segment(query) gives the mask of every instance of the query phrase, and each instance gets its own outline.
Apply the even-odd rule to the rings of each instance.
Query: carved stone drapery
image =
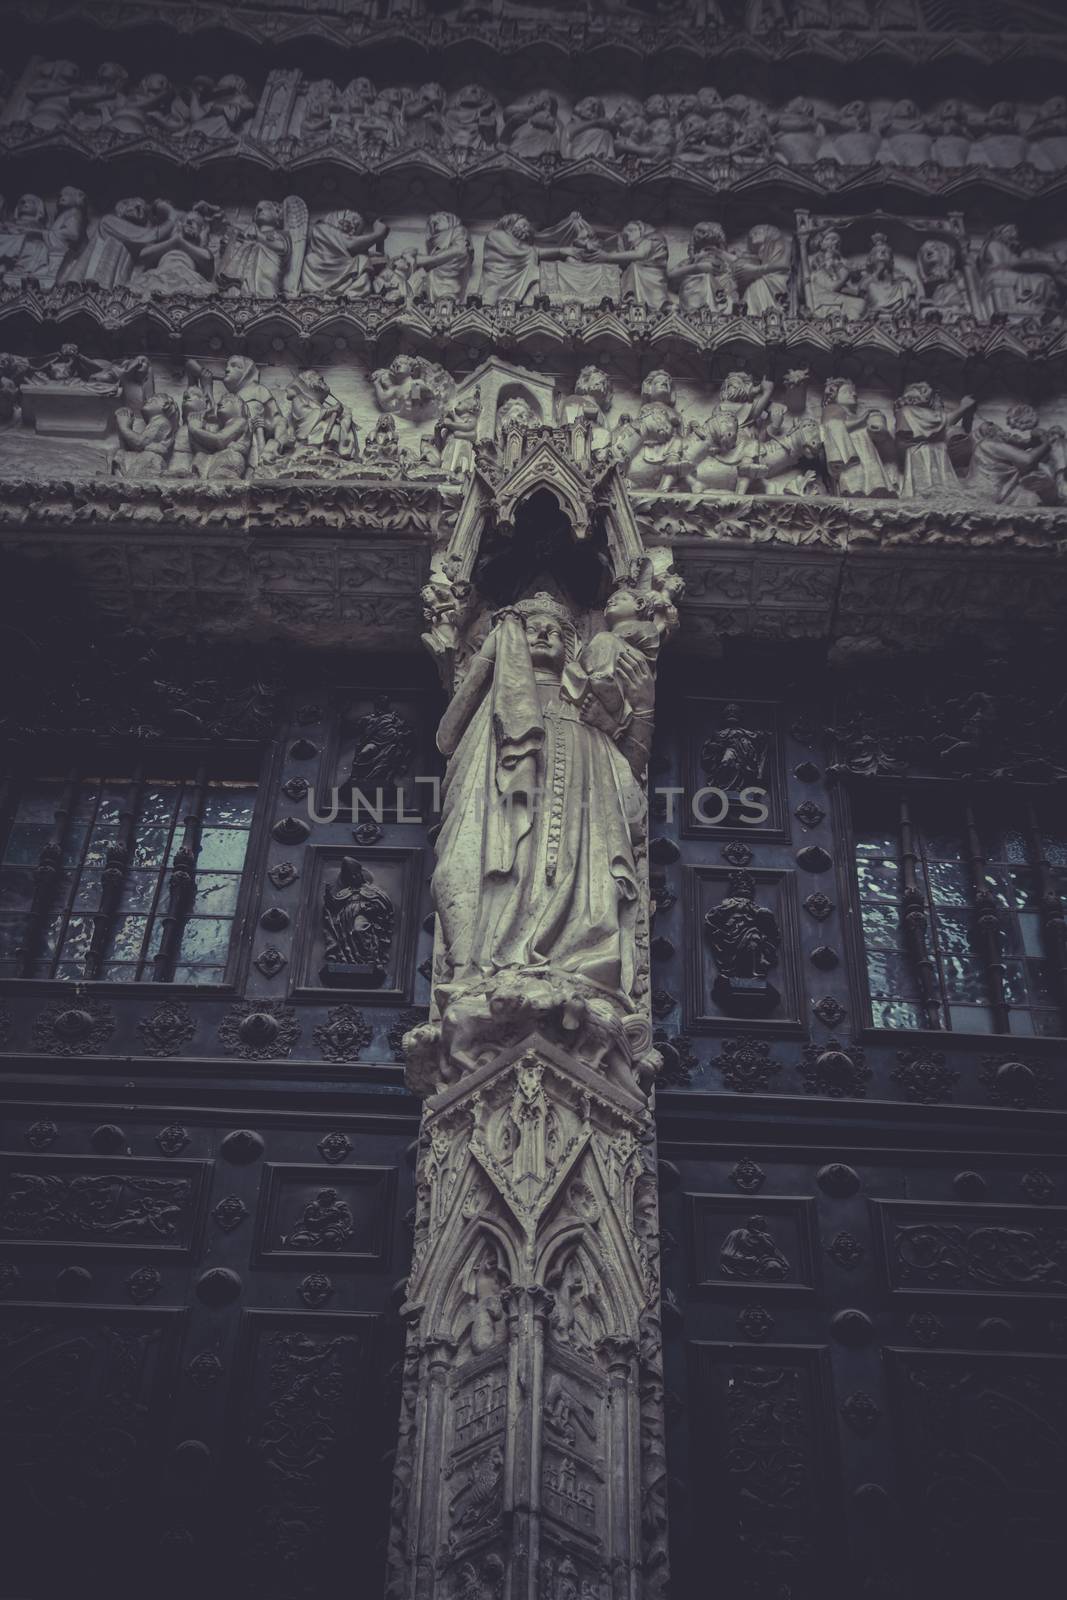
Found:
[[[576,540],[599,539],[616,584],[603,605],[604,626],[563,600],[539,593],[498,611],[480,648],[487,613],[473,576],[486,522],[548,486],[560,503],[581,484],[581,464],[559,439],[521,442],[492,482],[475,482],[426,598],[430,648],[454,694],[438,735],[449,761],[435,888],[438,918],[432,1018],[405,1037],[408,1085],[426,1098],[417,1167],[414,1254],[404,1310],[409,1330],[394,1488],[389,1600],[566,1600],[651,1600],[665,1593],[667,1560],[657,1191],[651,1085],[660,1064],[649,1019],[647,846],[643,810],[654,666],[660,643],[676,622],[677,583],[665,562],[644,558],[621,486],[588,483],[585,515],[570,521]],[[598,900],[592,884],[609,866],[618,897]],[[622,815],[627,780],[638,805]],[[484,807],[472,802],[482,772]]]

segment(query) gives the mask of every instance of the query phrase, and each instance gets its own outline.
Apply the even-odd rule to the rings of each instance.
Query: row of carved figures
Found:
[[[1067,98],[1059,94],[1034,105],[1002,100],[985,109],[959,98],[947,98],[925,111],[913,100],[853,100],[841,105],[801,94],[775,107],[744,93],[726,94],[709,85],[687,93],[656,93],[641,99],[622,92],[583,96],[572,103],[555,89],[539,88],[505,102],[477,82],[450,91],[438,82],[380,87],[364,76],[343,85],[287,69],[270,73],[259,96],[235,73],[178,86],[160,72],[133,81],[122,65],[106,61],[84,79],[75,62],[31,62],[0,119],[0,132],[8,146],[58,134],[105,146],[155,139],[179,148],[208,148],[243,138],[258,148],[280,147],[283,156],[318,148],[343,150],[377,161],[403,151],[425,151],[462,164],[503,151],[529,162],[595,160],[629,166],[672,160],[695,171],[733,165],[751,169],[772,163],[808,168],[825,162],[846,167],[980,167],[1004,172],[1027,166],[1046,174],[1067,168]]]
[[[711,413],[694,416],[680,409],[673,377],[663,369],[647,374],[634,410],[618,407],[611,376],[593,365],[581,370],[570,394],[558,396],[550,380],[493,362],[458,384],[438,363],[405,355],[370,375],[378,418],[361,443],[357,418],[321,371],[305,368],[279,387],[266,384],[251,356],[232,355],[218,374],[197,360],[187,363],[184,389],[164,391],[145,356],[116,363],[93,361],[71,344],[43,363],[0,355],[0,422],[43,420],[53,394],[102,404],[119,437],[110,469],[123,477],[153,481],[166,478],[234,481],[265,474],[350,472],[391,477],[465,477],[477,467],[490,472],[515,459],[508,436],[548,430],[580,430],[580,453],[592,464],[617,462],[629,484],[638,491],[913,499],[946,496],[1023,509],[1067,504],[1067,433],[1060,424],[1044,425],[1032,405],[1012,402],[998,415],[980,414],[972,396],[949,402],[928,381],[911,382],[898,397],[868,404],[850,376],[829,376],[817,395],[806,370],[787,372],[779,387],[739,369],[723,378]]]
[[[590,13],[618,19],[623,14],[643,16],[716,31],[741,30],[760,36],[788,29],[886,31],[923,29],[926,20],[920,0],[601,0],[600,5],[590,5]],[[443,0],[439,5],[430,0],[427,9],[457,14],[465,20],[477,21],[500,17],[534,19],[556,11],[563,16],[563,6],[543,5],[537,0]],[[399,0],[404,15],[408,12],[409,0]],[[931,23],[937,25],[936,11]]]
[[[858,320],[914,316],[1051,318],[1061,313],[1067,294],[1067,255],[1054,248],[1025,246],[1014,223],[999,224],[980,242],[971,242],[958,215],[945,220],[884,217],[882,230],[850,218],[826,219],[798,212],[796,235],[769,223],[755,225],[732,244],[718,221],[696,223],[679,256],[665,230],[638,219],[615,231],[596,227],[577,212],[540,231],[520,213],[505,214],[482,235],[480,271],[471,230],[453,212],[433,212],[405,250],[386,252],[390,224],[345,208],[311,219],[304,199],[259,200],[247,216],[232,217],[203,200],[183,210],[166,200],[128,197],[100,216],[92,214],[84,191],[68,186],[52,201],[30,192],[18,197],[6,218],[0,201],[0,279],[11,288],[32,277],[43,288],[84,282],[141,295],[203,298],[220,292],[270,300],[306,295],[373,301],[387,310],[418,301],[463,303],[476,282],[481,304],[530,303],[541,295],[555,303],[633,303],[655,313],[674,303],[686,314],[754,315],[792,307],[815,316]]]

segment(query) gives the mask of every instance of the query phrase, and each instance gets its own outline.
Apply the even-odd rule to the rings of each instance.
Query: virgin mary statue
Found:
[[[634,979],[639,886],[634,846],[645,823],[639,758],[622,753],[643,748],[638,726],[650,718],[654,678],[645,655],[620,639],[605,651],[594,638],[579,657],[574,626],[564,607],[544,593],[502,612],[444,715],[437,744],[449,759],[433,887],[452,983],[477,985],[506,970],[565,972],[628,1003]]]

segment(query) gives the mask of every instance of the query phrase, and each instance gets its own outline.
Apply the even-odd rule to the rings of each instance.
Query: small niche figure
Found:
[[[325,959],[320,975],[323,983],[332,986],[377,986],[385,979],[393,933],[394,911],[390,897],[374,885],[370,874],[354,856],[344,856],[336,881],[325,886],[323,913]]]
[[[781,998],[766,977],[776,960],[781,942],[781,933],[772,910],[754,903],[755,883],[749,871],[737,870],[729,874],[727,892],[722,901],[705,915],[704,922],[718,972],[712,991],[713,997],[723,1011],[741,1015],[765,1015],[776,1008]]]

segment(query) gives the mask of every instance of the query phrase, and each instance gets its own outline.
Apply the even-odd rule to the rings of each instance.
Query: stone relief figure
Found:
[[[885,233],[874,233],[864,266],[852,274],[862,297],[861,315],[874,317],[907,314],[917,307],[919,296],[918,286],[909,276],[897,270],[894,253]]]
[[[354,856],[343,856],[336,881],[325,886],[323,903],[324,965],[322,971],[323,981],[329,983],[379,983],[385,978],[393,936],[394,910],[390,897],[375,885],[369,872]]]
[[[201,387],[195,385],[184,390],[179,403],[179,420],[166,470],[167,477],[189,479],[200,476],[200,462],[190,432],[190,425],[202,426],[211,401],[208,393]]]
[[[539,243],[530,220],[518,213],[507,213],[489,232],[484,241],[481,286],[481,298],[486,305],[493,306],[501,300],[511,300],[521,304],[541,291],[541,262],[572,257],[577,253],[571,246]]]
[[[895,475],[891,465],[884,460],[879,447],[880,441],[889,447],[890,439],[884,414],[859,402],[854,382],[848,378],[828,378],[824,386],[822,409],[822,437],[826,462],[833,493],[846,497],[876,497],[893,496],[896,492]]]
[[[1062,171],[1067,165],[1067,97],[1057,94],[1038,106],[1027,130],[1028,150],[1027,160],[1037,171],[1045,173]]]
[[[435,425],[434,440],[443,470],[453,477],[467,476],[475,467],[475,454],[482,404],[480,388],[476,387],[455,399]]]
[[[179,425],[179,410],[172,396],[154,395],[143,403],[140,419],[135,419],[130,407],[116,408],[115,420],[121,443],[112,460],[112,469],[115,474],[131,479],[154,480],[164,477],[169,466]]]
[[[433,887],[451,983],[478,983],[508,969],[562,970],[623,998],[631,992],[636,970],[633,935],[640,891],[633,842],[642,825],[644,798],[615,739],[652,715],[653,679],[647,658],[629,646],[605,675],[582,665],[573,622],[561,603],[543,594],[504,610],[472,662],[441,722],[437,744],[448,759]],[[591,791],[613,797],[593,818],[584,799]]]
[[[370,798],[372,789],[397,787],[407,775],[415,752],[416,740],[415,730],[399,713],[391,709],[387,698],[381,697],[374,701],[374,710],[361,715],[354,720],[352,727],[354,748],[346,784],[361,788]]]
[[[614,432],[612,442],[613,452],[622,463],[627,480],[634,489],[650,491],[670,488],[683,457],[683,447],[678,435],[671,409],[659,402],[653,401],[641,406],[636,423],[627,417]]]
[[[485,1239],[480,1248],[472,1254],[460,1285],[465,1300],[453,1334],[462,1353],[478,1355],[504,1342],[508,1335],[501,1296],[510,1279],[500,1246],[492,1239]]]
[[[251,96],[247,82],[239,75],[226,75],[215,81],[208,77],[199,77],[192,82],[188,91],[175,98],[166,126],[173,132],[196,134],[200,140],[215,144],[228,142],[237,136],[256,109],[256,102]]]
[[[846,166],[865,167],[873,164],[878,160],[882,142],[881,133],[873,130],[870,106],[865,101],[853,100],[836,112],[832,111],[823,113],[823,121],[830,132],[818,149],[817,159],[833,161]]]
[[[825,126],[815,111],[814,103],[808,98],[801,96],[793,99],[779,112],[768,119],[773,133],[776,151],[786,164],[792,166],[812,165],[816,160],[825,137]]]
[[[191,415],[187,422],[197,473],[209,482],[242,480],[247,474],[254,454],[253,430],[248,408],[238,394],[225,392],[218,400],[213,409],[207,409],[199,416]]]
[[[503,112],[502,140],[515,155],[531,161],[559,153],[561,133],[557,96],[545,91],[535,91],[506,106]]]
[[[901,397],[895,401],[896,438],[903,448],[904,460],[900,493],[906,498],[959,490],[959,481],[951,458],[950,445],[961,437],[960,423],[970,424],[976,401],[966,396],[958,407],[950,410],[929,383],[919,382],[908,386]]]
[[[743,289],[744,309],[749,316],[784,307],[787,300],[793,252],[793,240],[780,229],[770,224],[758,224],[748,231],[745,250],[735,254],[735,270],[738,282]]]
[[[387,472],[390,476],[398,471],[402,457],[395,418],[388,413],[378,418],[373,430],[366,436],[363,457],[365,467]]]
[[[591,1354],[599,1340],[607,1330],[602,1287],[580,1248],[576,1248],[567,1253],[560,1264],[546,1274],[546,1285],[554,1294],[555,1302],[551,1316],[551,1327],[554,1338],[579,1353]]]
[[[494,1445],[490,1450],[478,1457],[467,1470],[461,1486],[449,1499],[448,1509],[453,1535],[463,1532],[469,1533],[492,1524],[499,1514],[503,1491],[504,1456],[499,1446]]]
[[[337,1190],[324,1187],[303,1209],[301,1220],[281,1239],[283,1248],[301,1250],[341,1250],[353,1235],[354,1225],[351,1208],[338,1197]]]
[[[1037,414],[1031,406],[1020,405],[1009,408],[1004,423],[981,420],[974,433],[975,442],[968,469],[963,478],[964,487],[978,499],[996,504],[1026,507],[1064,503],[1064,430],[1060,428],[1039,432]]]
[[[899,100],[879,124],[883,137],[877,158],[884,164],[915,167],[931,162],[933,141],[925,118],[920,112],[918,107],[912,100]]]
[[[945,313],[967,313],[971,311],[970,299],[962,267],[960,248],[956,242],[948,239],[926,238],[920,245],[915,258],[923,305]]]
[[[850,318],[857,318],[863,313],[864,297],[856,291],[853,282],[853,268],[841,251],[841,235],[831,228],[820,234],[808,256],[808,294],[811,312],[817,317],[839,313]]]
[[[702,422],[693,425],[681,442],[679,469],[674,476],[679,486],[686,486],[692,489],[723,492],[745,491],[747,487],[747,468],[739,444],[739,425],[737,416],[731,412],[718,411]]]
[[[807,496],[823,493],[818,471],[822,444],[820,428],[814,419],[798,414],[791,405],[775,402],[767,410],[763,439],[755,450],[748,450],[744,466],[748,473],[748,489],[765,494]],[[806,371],[797,375],[802,385],[809,376]]]
[[[17,287],[24,277],[35,277],[46,285],[54,281],[54,273],[51,269],[53,253],[49,243],[46,207],[42,197],[29,193],[21,196],[15,205],[11,219],[0,224],[0,276],[3,282]]]
[[[1067,259],[1058,255],[1023,249],[1017,225],[1008,223],[995,226],[982,245],[978,258],[980,288],[992,315],[1046,317],[1060,311],[1067,296]]]
[[[140,356],[112,363],[83,356],[76,344],[68,342],[60,346],[59,351],[33,366],[33,380],[37,385],[62,387],[68,390],[105,396],[117,396],[125,380],[135,379],[143,383],[148,392],[151,388],[151,369],[146,357]]]
[[[477,84],[468,84],[457,91],[450,100],[445,115],[446,136],[453,153],[463,157],[472,157],[488,153],[496,147],[500,117],[500,110],[497,102],[487,89]]]
[[[737,869],[729,874],[727,891],[720,903],[704,915],[704,920],[708,941],[719,972],[712,987],[713,999],[727,1013],[762,1015],[776,1007],[780,997],[768,981],[768,973],[777,960],[781,941],[781,932],[773,912],[755,903],[755,881],[751,873]]]
[[[381,411],[401,416],[413,421],[424,420],[439,413],[451,395],[454,387],[452,378],[443,367],[422,357],[400,355],[386,368],[377,369],[370,375],[377,405]]]
[[[42,63],[36,75],[25,90],[25,98],[31,108],[27,119],[31,126],[41,133],[51,133],[71,125],[73,113],[73,93],[80,80],[80,70],[74,63],[63,60]]]
[[[940,103],[927,119],[927,124],[934,137],[931,151],[933,160],[943,167],[961,167],[970,164],[971,146],[970,119],[962,101],[950,99]]]
[[[131,279],[131,287],[141,294],[187,295],[201,298],[214,290],[217,265],[216,251],[212,248],[212,229],[223,217],[215,207],[200,201],[187,212],[176,214],[174,230],[161,239],[142,245]]]
[[[0,427],[11,425],[19,414],[21,399],[21,384],[32,373],[29,361],[25,358],[7,353],[0,353]]]
[[[581,370],[575,382],[574,392],[559,402],[559,421],[567,424],[586,420],[592,427],[591,439],[593,448],[606,448],[610,442],[607,430],[610,411],[613,403],[613,385],[610,377],[598,367],[590,365]]]
[[[340,209],[328,213],[311,225],[301,270],[300,287],[304,293],[324,294],[353,299],[364,298],[374,293],[381,273],[391,266],[381,249],[390,229],[383,221],[376,220],[368,225],[360,211]]]
[[[401,140],[406,148],[439,148],[444,143],[446,92],[440,83],[430,82],[406,92],[400,110],[402,131]]]
[[[668,249],[665,235],[642,221],[633,221],[626,224],[615,240],[599,253],[599,260],[623,267],[620,297],[658,312],[668,303],[667,257]]]
[[[170,238],[178,232],[182,213],[168,202],[158,199],[150,204],[140,197],[135,196],[118,201],[113,210],[99,219],[88,245],[70,271],[70,276],[79,281],[92,281],[108,289],[128,284],[145,247]]]
[[[434,304],[448,299],[463,304],[473,265],[474,253],[470,233],[456,214],[441,210],[430,215],[427,221],[424,249],[405,252],[397,261],[397,266],[406,279],[409,293],[415,301],[426,299]]]
[[[974,166],[984,166],[999,170],[1011,170],[1023,164],[1028,156],[1028,143],[1020,128],[1018,107],[1010,102],[998,102],[991,107],[985,116],[974,119],[973,126],[980,134],[971,146],[970,161]]]
[[[251,297],[273,299],[294,294],[300,282],[307,240],[308,210],[305,202],[297,196],[290,196],[282,203],[260,200],[254,208],[251,227],[231,230],[218,273],[220,282]]]
[[[748,1218],[747,1223],[732,1230],[727,1234],[720,1249],[719,1260],[719,1271],[722,1276],[734,1279],[779,1281],[789,1278],[791,1270],[789,1261],[773,1240],[762,1215],[754,1214]]]
[[[234,431],[237,420],[243,416],[248,428],[246,463],[255,469],[263,459],[269,460],[277,453],[286,437],[286,424],[277,400],[270,388],[261,381],[259,368],[250,356],[234,354],[226,361],[221,377],[216,377],[203,363],[190,359],[185,363],[189,382],[203,388],[211,401],[205,413],[210,427],[215,422],[223,399],[234,399],[240,405],[227,407],[229,421],[226,432],[234,437],[225,448],[229,454],[226,463],[215,463],[210,476],[228,475],[236,462],[235,449],[245,447]],[[223,392],[216,404],[215,391],[220,384]],[[202,466],[209,464],[209,456],[203,456]],[[201,449],[211,452],[212,446],[202,444]],[[197,425],[203,432],[203,423],[197,418]]]
[[[312,369],[303,369],[285,389],[285,420],[288,428],[277,427],[274,437],[274,450],[267,446],[263,454],[269,459],[285,450],[286,455],[322,457],[326,452],[340,460],[353,460],[358,453],[357,428],[351,413],[332,392],[325,375]]]
[[[668,284],[678,293],[680,309],[689,314],[705,311],[719,313],[734,313],[739,307],[739,291],[734,258],[727,246],[724,229],[717,222],[705,221],[696,224],[691,233],[686,257],[667,271]]]
[[[132,90],[128,91],[110,114],[107,123],[108,129],[131,138],[145,138],[151,135],[158,136],[166,131],[175,97],[175,90],[165,74],[151,73],[145,75]]]
[[[708,736],[701,749],[700,763],[709,783],[724,790],[730,796],[736,795],[746,787],[760,784],[764,781],[769,739],[765,731],[747,728],[742,723],[740,706],[734,701],[725,707],[721,726]]]
[[[596,158],[611,160],[615,154],[615,119],[607,115],[603,100],[596,97],[585,97],[576,103],[562,138],[562,154],[568,160]]]

